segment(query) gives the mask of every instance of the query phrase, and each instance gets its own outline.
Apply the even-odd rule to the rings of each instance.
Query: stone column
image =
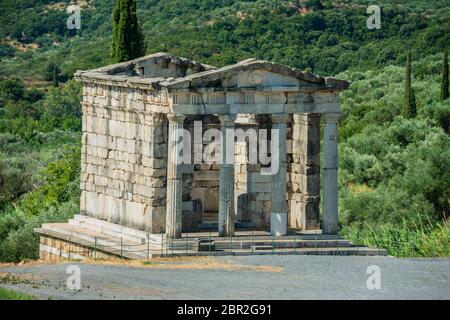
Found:
[[[278,130],[279,147],[278,154],[271,154],[272,167],[274,166],[274,162],[278,167],[278,171],[272,176],[272,193],[271,204],[272,208],[271,213],[271,223],[270,227],[272,235],[278,236],[287,235],[287,207],[286,198],[287,182],[286,159],[286,138],[287,124],[286,124],[288,117],[286,114],[275,114],[271,116],[272,120],[272,130]],[[276,138],[272,135],[271,139]]]
[[[221,123],[221,130],[222,134],[221,149],[222,162],[220,168],[219,195],[219,215],[218,228],[219,236],[224,237],[228,237],[234,235],[235,220],[234,199],[234,122],[237,116],[233,115],[220,115],[219,119]],[[231,139],[231,135],[227,137],[227,129],[233,130],[232,140],[233,142],[232,147],[227,150],[227,140]]]
[[[338,147],[337,143],[338,135],[338,120],[341,115],[337,113],[334,114],[323,114],[325,122],[324,129],[324,139],[323,172],[323,209],[322,234],[333,235],[338,235]]]
[[[183,123],[185,116],[180,114],[168,114],[168,118],[169,122],[168,127],[168,152],[167,175],[167,188],[166,211],[166,236],[170,238],[181,238],[182,220],[182,156],[180,153],[182,145]]]

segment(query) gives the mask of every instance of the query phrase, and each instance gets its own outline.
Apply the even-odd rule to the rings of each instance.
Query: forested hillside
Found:
[[[445,222],[450,213],[450,140],[449,136],[450,100],[440,101],[440,78],[444,47],[449,45],[450,25],[450,0],[428,1],[423,0],[377,1],[382,10],[381,30],[368,30],[366,8],[372,1],[360,0],[349,1],[216,0],[138,0],[138,15],[145,34],[148,53],[163,51],[219,66],[254,57],[275,61],[324,75],[331,75],[352,81],[350,88],[341,95],[344,116],[340,124],[340,215],[343,232],[354,241],[385,246],[395,255],[408,255],[409,241],[414,241],[421,255],[450,255],[450,227]],[[0,261],[15,261],[37,257],[38,238],[31,230],[44,221],[63,221],[78,211],[78,186],[80,134],[80,86],[72,80],[74,71],[108,64],[111,39],[111,15],[115,0],[77,1],[81,6],[81,30],[66,30],[66,2],[46,0],[2,0],[0,8]],[[406,53],[412,53],[412,84],[417,102],[417,116],[413,118],[402,117]]]
[[[383,12],[381,30],[367,30],[366,23],[368,16],[366,9],[371,2],[366,0],[346,1],[323,1],[323,8],[318,8],[315,0],[304,1],[266,0],[248,1],[220,0],[138,0],[138,15],[147,38],[148,52],[164,51],[220,66],[253,56],[291,65],[303,69],[308,68],[319,74],[330,75],[350,69],[366,69],[404,62],[406,49],[413,50],[415,59],[440,52],[449,40],[450,0],[414,1],[377,1]],[[44,77],[48,63],[56,63],[61,67],[63,76],[71,78],[77,68],[85,68],[108,63],[111,34],[111,17],[114,0],[92,1],[77,1],[82,5],[81,20],[81,30],[67,30],[64,25],[68,15],[64,10],[64,2],[45,0],[36,1],[22,0],[3,0],[0,5],[1,14],[0,21],[0,39],[4,40],[0,55],[6,56],[15,55],[16,60],[3,62],[0,70],[2,74],[32,77],[37,76]],[[33,49],[12,52],[15,42]]]

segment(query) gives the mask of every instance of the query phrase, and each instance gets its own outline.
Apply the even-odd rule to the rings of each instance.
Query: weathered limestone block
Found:
[[[127,171],[129,172],[133,172],[134,170],[134,165],[130,163],[124,161],[120,161],[108,160],[109,164],[113,165],[113,167],[115,167],[121,170]]]
[[[86,215],[93,217],[97,217],[97,206],[98,194],[95,192],[90,191],[86,191],[85,193],[84,191],[85,211]]]
[[[248,193],[237,190],[237,197],[236,201],[237,205],[236,211],[238,220],[243,221],[251,221],[251,215],[249,205],[249,195]]]
[[[109,120],[108,124],[109,126],[108,127],[109,135],[113,137],[122,137],[125,125],[125,122],[121,121],[113,120]]]
[[[125,201],[125,209],[122,213],[121,220],[121,224],[139,229],[143,229],[144,223],[144,217],[145,211],[147,207],[146,204],[130,201]]]
[[[318,195],[320,191],[320,175],[305,175],[296,173],[292,173],[287,176],[289,177],[288,181],[292,184],[292,188],[293,192],[298,192],[307,195]]]
[[[146,176],[140,175],[134,175],[134,179],[131,181],[134,183],[140,184],[153,188],[161,188],[165,187],[166,183],[165,179],[161,179],[151,178]]]
[[[164,204],[160,206],[153,207],[147,205],[144,214],[144,230],[150,233],[154,234],[165,233],[166,217],[166,208]]]
[[[134,140],[127,139],[121,138],[117,138],[116,145],[117,150],[120,151],[130,153],[136,153],[136,141]]]
[[[195,185],[197,189],[198,188],[218,188],[219,186],[219,181],[197,181]]]
[[[153,198],[164,198],[166,193],[166,188],[154,188],[147,186],[144,185],[134,184],[133,188],[133,192],[144,197]]]
[[[256,227],[265,227],[269,226],[271,213],[270,215],[270,212],[272,207],[270,199],[269,201],[253,201],[249,203],[249,207],[251,216],[251,220],[254,224],[255,222]]]
[[[194,180],[203,181],[218,181],[219,179],[219,171],[195,171],[194,174]]]
[[[139,166],[134,166],[134,172],[138,174],[140,174],[147,177],[158,178],[165,178],[167,173],[167,169],[156,169],[148,167],[143,166],[141,165],[137,165]]]
[[[202,215],[203,211],[202,204],[198,199],[194,201],[183,201],[182,214],[183,214],[182,219],[182,232],[193,232],[198,230],[198,225],[202,223]]]
[[[80,214],[84,215],[88,215],[86,204],[86,191],[82,188],[80,199]]]
[[[301,229],[306,230],[315,230],[319,229],[319,213],[320,197],[307,197],[301,200],[288,200],[289,208],[289,225],[292,227]],[[298,212],[299,214],[294,214]]]
[[[163,158],[166,156],[167,152],[167,146],[164,144],[155,143],[151,142],[143,142],[142,145],[142,154],[145,156],[155,158]]]
[[[167,161],[164,159],[155,158],[146,156],[141,156],[141,162],[143,166],[148,167],[155,169],[167,168]]]
[[[152,142],[156,144],[164,143],[164,136],[162,128],[159,126],[143,124],[138,132],[138,136],[140,140],[148,142]]]
[[[191,191],[191,199],[200,201],[203,207],[204,212],[218,212],[219,191],[218,188],[197,187],[193,187]]]
[[[98,134],[107,135],[108,133],[108,121],[107,119],[97,118],[93,118],[92,128],[93,132],[97,133]]]

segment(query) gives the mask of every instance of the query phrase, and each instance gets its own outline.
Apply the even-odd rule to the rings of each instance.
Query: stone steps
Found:
[[[69,220],[69,224],[80,227],[99,232],[123,239],[137,242],[143,244],[148,241],[152,244],[157,245],[161,245],[161,236],[159,235],[150,234],[144,231],[116,224],[106,221],[82,215],[75,215],[74,218]]]
[[[346,256],[350,255],[369,256],[388,256],[386,249],[381,249],[362,247],[333,248],[299,248],[295,250],[291,249],[276,249],[275,252],[272,248],[266,247],[268,248],[260,248],[260,250],[253,250],[253,252],[248,250],[233,250],[233,252],[225,250],[212,252],[211,255],[225,256],[230,255],[239,256],[262,255],[335,255]],[[203,253],[203,252],[198,255],[207,255],[210,253]]]
[[[370,248],[359,246],[354,246],[346,239],[335,236],[322,235],[316,232],[312,235],[307,233],[277,237],[273,237],[265,231],[238,231],[238,235],[232,238],[226,237],[218,237],[217,232],[213,232],[211,239],[208,232],[192,233],[180,239],[164,239],[162,235],[148,235],[143,231],[117,225],[101,220],[85,216],[77,215],[67,223],[48,223],[34,230],[43,236],[61,240],[109,254],[118,257],[122,257],[130,259],[147,259],[152,257],[165,256],[243,255],[266,254],[306,254],[329,255],[387,255],[386,250]],[[45,250],[54,254],[58,252],[58,248],[54,247],[47,243]],[[147,244],[147,235],[151,242]]]
[[[202,215],[202,224],[211,224],[218,223],[218,212],[204,212]]]
[[[145,259],[148,255],[148,246],[139,242],[123,239],[94,230],[66,223],[50,223],[46,224],[43,224],[41,228],[35,229],[39,234],[46,235],[65,240],[74,243],[89,247],[118,256],[131,259]],[[153,251],[156,251],[156,248],[152,246]]]
[[[253,241],[249,239],[245,240],[233,240],[232,241],[216,240],[215,243],[215,248],[219,250],[224,249],[229,249],[232,245],[233,249],[249,249],[253,246],[272,247],[276,249],[303,248],[345,248],[350,247],[351,243],[347,240],[290,240],[253,240]]]
[[[138,237],[131,236],[126,234],[122,234],[118,232],[112,231],[114,230],[109,230],[100,226],[83,222],[75,219],[70,219],[68,223],[70,225],[75,226],[86,229],[113,236],[120,239],[133,241],[139,243],[144,243],[142,238]]]
[[[267,245],[254,245],[251,247],[252,251],[268,250],[272,250],[273,248],[273,246]]]
[[[217,220],[214,222],[205,222],[200,224],[199,227],[200,230],[212,230],[217,231],[218,227],[218,223]],[[235,229],[256,228],[256,224],[254,222],[240,221],[236,221],[235,224]]]

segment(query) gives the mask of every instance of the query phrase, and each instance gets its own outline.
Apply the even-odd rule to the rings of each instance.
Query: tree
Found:
[[[4,43],[0,43],[0,60],[3,58],[11,58],[15,56],[16,50],[15,48],[8,44]]]
[[[417,110],[415,94],[411,84],[411,76],[412,72],[411,61],[411,53],[408,53],[407,56],[406,69],[405,82],[404,101],[403,112],[403,116],[407,118],[414,118],[417,114]]]
[[[442,68],[441,90],[441,101],[443,101],[449,98],[449,71],[448,56],[448,52],[446,48],[444,51],[444,58]]]
[[[14,79],[12,80],[8,79],[6,80],[0,80],[0,107],[2,107],[2,104],[9,100],[17,101],[23,98],[25,94],[26,90],[24,85],[22,81],[18,79]]]
[[[309,0],[304,3],[305,8],[315,10],[320,10],[324,9],[324,5],[322,4],[321,0]]]
[[[113,36],[111,52],[111,63],[117,63],[134,59],[141,56],[145,55],[146,50],[145,39],[137,18],[136,11],[136,4],[134,0],[117,0],[113,13]]]
[[[54,87],[58,87],[59,85],[59,80],[58,78],[59,74],[58,69],[56,66],[53,70],[53,72],[52,83]]]
[[[55,62],[51,62],[47,67],[46,71],[45,72],[44,77],[46,81],[52,81],[52,83],[54,87],[58,87],[59,85],[61,70],[60,68]]]

